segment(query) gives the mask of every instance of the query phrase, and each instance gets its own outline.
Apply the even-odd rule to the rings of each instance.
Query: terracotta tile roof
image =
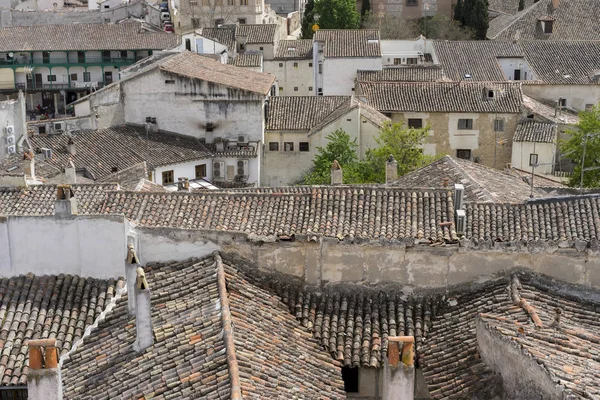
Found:
[[[275,80],[273,75],[241,69],[232,65],[222,64],[192,52],[184,51],[168,59],[159,65],[162,71],[215,83],[250,92],[254,92],[264,95],[268,94]]]
[[[539,380],[539,374],[546,375],[564,392],[565,398],[594,398],[600,395],[597,372],[600,367],[598,357],[594,355],[600,336],[600,325],[598,321],[599,304],[588,301],[582,293],[562,291],[558,286],[537,276],[522,275],[518,277],[513,274],[512,278],[501,279],[482,289],[467,293],[450,293],[449,298],[458,303],[433,319],[430,333],[419,354],[419,360],[432,399],[472,398],[476,393],[478,398],[494,398],[494,391],[499,389],[501,394],[502,382],[496,378],[481,356],[477,341],[477,324],[495,336],[507,346],[514,346],[524,358],[532,360],[540,366],[540,371],[524,371],[533,375],[528,378]],[[560,328],[553,324],[557,307],[561,312]],[[536,328],[535,319],[542,324]],[[522,299],[529,306],[525,309]]]
[[[5,159],[0,162],[0,176],[22,176],[26,173],[22,167],[22,154],[16,154],[5,158]],[[45,160],[38,156],[35,161],[35,173],[37,178],[41,180],[45,178],[54,176],[60,174],[65,165],[57,165],[51,161]]]
[[[161,185],[150,181],[146,179],[141,179],[133,190],[135,191],[144,192],[162,192],[167,190]]]
[[[507,14],[514,14],[518,12],[519,0],[489,0],[489,9]],[[533,4],[535,0],[525,0],[525,8],[529,7]]]
[[[557,125],[553,123],[540,122],[530,119],[524,119],[519,122],[513,138],[513,142],[527,142],[550,143],[556,143],[557,137]]]
[[[195,160],[212,158],[211,152],[195,138],[170,132],[160,131],[146,135],[146,127],[135,125],[121,125],[104,129],[75,131],[71,132],[76,148],[76,155],[70,155],[65,147],[69,141],[69,135],[65,134],[57,135],[38,135],[30,138],[31,145],[37,154],[40,148],[48,148],[53,150],[53,157],[44,161],[58,167],[65,166],[71,158],[77,170],[84,169],[94,180],[103,179],[111,174],[114,167],[122,170],[145,161],[150,169],[160,166]]]
[[[266,130],[303,130],[308,131],[322,121],[345,102],[350,100],[350,96],[277,96],[270,98],[266,124]]]
[[[519,113],[522,101],[522,92],[519,83],[479,82],[383,82],[359,82],[357,86],[359,94],[365,96],[368,104],[381,112],[461,112],[484,113]],[[487,98],[488,90],[495,90],[494,98]]]
[[[233,157],[242,158],[254,158],[258,157],[258,149],[260,144],[257,142],[253,142],[248,144],[248,146],[235,149],[226,149],[222,151],[217,151],[215,144],[205,144],[206,148],[210,150],[213,154],[215,158],[223,157],[230,158],[235,158]]]
[[[506,80],[498,63],[498,58],[507,57],[517,58],[525,56],[518,43],[508,42],[470,41],[439,41],[434,41],[433,45],[440,64],[443,67],[444,73],[447,77],[455,81],[459,81],[465,79],[465,74],[471,75],[470,81],[502,81]]]
[[[204,27],[201,32],[202,36],[216,41],[226,46],[230,49],[234,50],[236,45],[235,38],[235,27],[226,27],[216,28]]]
[[[407,174],[394,181],[391,185],[402,188],[425,187],[442,188],[445,178],[449,179],[448,185],[452,190],[455,183],[463,184],[465,189],[464,198],[466,202],[501,203],[522,203],[530,198],[530,185],[524,181],[521,177],[466,160],[455,158],[448,155],[422,168]],[[534,191],[535,197],[547,197],[546,193],[542,191]]]
[[[358,108],[361,116],[376,125],[382,127],[384,123],[390,121],[390,119],[375,109],[364,102],[359,100],[354,96],[352,96],[321,121],[311,128],[309,132],[309,136],[317,133],[325,127],[346,115],[351,111]]]
[[[127,314],[127,302],[122,297],[115,307],[82,344],[64,363],[62,371],[65,399],[94,399],[106,396],[112,399],[125,399],[151,396],[182,399],[201,398],[230,399],[232,392],[232,379],[238,379],[244,398],[317,398],[340,399],[345,398],[339,367],[329,359],[309,333],[303,330],[276,297],[252,284],[234,266],[222,264],[221,257],[146,266],[146,276],[151,289],[152,321],[155,340],[153,345],[140,354],[131,348],[136,336],[135,319]],[[228,323],[233,332],[233,343],[223,339],[222,331]]]
[[[275,56],[275,60],[298,59],[312,59],[313,55],[313,39],[300,39],[298,40],[283,40],[279,41]]]
[[[345,30],[325,29],[319,29],[314,36],[314,40],[324,42],[324,57],[331,58],[352,58],[363,57],[374,58],[381,57],[380,35],[378,30],[369,30],[363,29],[357,30],[349,29]]]
[[[541,0],[510,18],[495,19],[490,21],[487,37],[496,40],[531,40],[535,39],[552,40],[600,40],[600,28],[597,23],[600,19],[600,10],[596,0],[562,0],[555,11],[552,6],[552,0]],[[538,24],[538,18],[549,16],[555,19],[552,34],[544,34]]]
[[[600,84],[600,75],[594,76],[594,74],[599,74],[600,58],[600,41],[523,41],[521,45],[529,63],[535,72],[537,79],[549,84],[561,84],[565,85],[574,84]],[[598,14],[596,21],[600,20],[600,7],[596,5],[595,9]],[[600,40],[600,25],[596,24],[597,28]],[[562,4],[569,5],[565,0]],[[552,57],[547,56],[552,53]]]
[[[141,24],[132,22],[121,24],[86,24],[82,23],[62,25],[40,25],[4,28],[0,30],[0,51],[4,52],[15,51],[22,51],[109,50],[161,50],[173,48],[178,44],[178,36],[163,32],[149,32],[141,30]]]
[[[574,125],[578,123],[579,119],[578,115],[568,110],[561,110],[557,111],[555,106],[550,106],[524,94],[523,97],[523,106],[531,113],[538,117],[542,117],[545,120],[558,124],[567,124]]]
[[[277,28],[277,24],[241,24],[237,26],[235,33],[236,38],[241,36],[246,38],[246,44],[272,44],[276,41]]]
[[[113,280],[101,280],[70,275],[38,276],[29,274],[13,277],[0,279],[0,315],[3,323],[0,332],[0,347],[2,354],[0,361],[0,372],[1,386],[26,386],[29,358],[26,340],[35,339],[56,338],[59,355],[63,355],[71,349],[72,345],[82,337],[86,328],[91,326],[115,295],[115,291],[123,285],[123,279]]]
[[[428,339],[432,321],[441,312],[443,305],[442,296],[437,294],[406,296],[398,290],[382,290],[377,288],[357,287],[327,287],[321,290],[305,288],[272,280],[267,283],[277,294],[306,331],[311,332],[325,350],[336,360],[348,367],[368,367],[383,368],[383,361],[387,356],[387,337],[392,336],[414,335],[417,351]]]
[[[380,81],[403,82],[419,82],[440,81],[444,81],[444,70],[438,65],[424,67],[420,66],[416,67],[385,68],[381,70],[357,70],[357,81]]]
[[[16,188],[0,187],[0,215],[53,215],[56,196],[56,185],[40,185],[23,188]],[[106,199],[106,191],[117,190],[119,185],[113,184],[82,184],[72,185],[75,195],[78,200],[78,212],[81,214],[98,214],[101,210],[102,206]]]
[[[146,162],[140,162],[142,163],[135,164],[130,167],[121,170],[111,174],[105,177],[98,182],[118,183],[120,187],[126,190],[130,190],[135,191],[138,186],[142,180],[145,180],[148,176],[148,171],[146,166]]]
[[[239,67],[261,67],[263,64],[263,57],[262,53],[246,53],[242,54],[238,54],[235,58],[229,59],[229,64]]]

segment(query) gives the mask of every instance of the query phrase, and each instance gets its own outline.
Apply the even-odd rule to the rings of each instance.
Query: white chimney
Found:
[[[386,162],[386,184],[389,184],[397,179],[398,175],[397,168],[398,168],[398,164],[394,157],[391,154]]]
[[[136,304],[135,303],[136,323],[136,340],[134,344],[135,351],[140,352],[153,345],[153,333],[151,317],[151,299],[149,286],[146,280],[143,268],[139,267],[136,269],[137,275],[134,293]]]
[[[56,347],[56,339],[51,339],[29,340],[27,344],[29,348],[29,367],[27,375],[27,396],[29,400],[63,400],[62,382],[60,369],[58,363],[58,355]]]
[[[66,148],[67,152],[71,155],[76,155],[76,147],[74,141],[72,137],[70,137],[66,146]]]
[[[137,270],[139,262],[136,252],[135,252],[133,244],[128,244],[127,258],[125,264],[126,283],[128,296],[128,310],[130,315],[135,315],[136,303],[135,289],[136,285],[137,277]]]
[[[70,184],[76,184],[76,169],[72,160],[69,160],[69,162],[67,166],[66,166],[64,170],[63,183]]]
[[[384,362],[383,391],[383,400],[414,400],[414,385],[415,379],[414,356],[413,345],[414,347],[414,336],[400,336],[398,337],[388,337],[388,357]]]
[[[62,184],[57,186],[57,197],[55,201],[55,215],[64,217],[67,216],[75,215],[78,213],[77,206],[77,200],[75,196],[74,192],[69,184]]]
[[[35,180],[35,157],[33,152],[29,151],[30,152],[24,152],[22,162],[22,168],[24,172],[25,175],[30,177]]]
[[[334,160],[334,161],[331,168],[331,185],[341,185],[343,182],[343,172],[341,167],[337,160]]]

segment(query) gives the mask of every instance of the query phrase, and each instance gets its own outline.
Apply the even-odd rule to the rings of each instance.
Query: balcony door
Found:
[[[113,82],[113,78],[112,71],[106,71],[104,75],[105,75],[105,84],[108,85],[112,83]]]
[[[42,74],[37,74],[36,72],[35,77],[35,88],[42,88],[43,82]]]

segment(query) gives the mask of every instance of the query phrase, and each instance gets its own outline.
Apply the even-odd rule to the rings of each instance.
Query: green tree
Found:
[[[600,166],[600,105],[597,105],[591,109],[579,113],[579,122],[576,126],[576,129],[568,130],[569,139],[560,142],[561,153],[567,156],[575,163],[574,173],[568,182],[570,186],[577,187],[580,185],[581,171],[581,167],[583,155],[584,141],[586,151],[584,163],[584,168],[595,167]],[[583,187],[600,187],[600,170],[584,171]],[[598,136],[590,136],[598,132]]]
[[[523,0],[519,0],[518,11],[522,11],[525,7],[525,1]]]
[[[357,153],[358,145],[355,138],[353,141],[348,134],[343,129],[339,129],[334,132],[326,136],[327,144],[325,147],[317,147],[317,154],[315,157],[311,171],[302,179],[303,183],[311,185],[318,184],[330,184],[331,166],[336,159],[342,168],[344,175],[344,183],[354,183],[349,178],[352,174],[347,169],[352,170],[353,167],[347,168],[358,161],[358,157]]]
[[[468,18],[465,17],[465,21],[464,25],[471,27],[474,31],[476,39],[481,40],[485,40],[486,38],[489,22],[488,4],[486,0],[469,0],[473,3],[468,14]],[[466,15],[466,11],[470,9],[466,7],[467,1],[465,0],[465,5],[464,9]]]
[[[313,24],[315,23],[314,18],[314,0],[308,0],[305,6],[304,16],[303,17],[301,29],[301,35],[303,39],[312,39],[314,33],[312,29]]]
[[[356,29],[360,28],[360,16],[356,9],[356,3],[352,0],[316,0],[314,10],[319,16],[317,23],[321,29]]]
[[[361,11],[361,16],[365,17],[371,10],[370,0],[362,0]]]
[[[453,19],[457,21],[461,24],[464,22],[463,19],[463,9],[464,5],[463,4],[463,0],[458,0],[457,3],[454,8],[454,14]]]

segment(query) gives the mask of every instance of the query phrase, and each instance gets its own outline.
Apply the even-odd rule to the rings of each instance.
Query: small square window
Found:
[[[269,151],[279,151],[279,142],[269,142]]]
[[[313,91],[313,87],[311,86],[307,88],[309,89],[308,90],[311,92]]]
[[[128,52],[126,51],[121,51],[120,54],[122,59],[127,59],[128,57]]]
[[[174,84],[175,82],[175,80],[165,80],[165,84]]]
[[[48,82],[55,82],[56,80],[56,75],[48,75],[47,78]]]
[[[238,45],[240,46],[240,50],[244,50],[245,49],[245,45],[243,44]]]
[[[458,129],[461,130],[472,130],[473,128],[473,120],[471,119],[459,119],[458,122]]]
[[[284,64],[283,63],[279,63],[279,67],[283,67]]]
[[[240,24],[246,24],[246,18],[240,18],[238,19],[239,23]],[[241,0],[242,5],[247,5],[247,4],[243,4],[244,2],[244,1],[248,2],[246,1],[248,0]]]
[[[418,63],[418,58],[407,58],[407,64],[410,65],[417,65]]]
[[[494,120],[494,131],[499,132],[505,131],[504,130],[504,120],[502,119],[498,119]]]
[[[300,142],[299,145],[299,151],[302,152],[308,152],[309,150],[309,143],[307,142]]]
[[[298,91],[298,87],[294,87],[294,91],[297,92]]]
[[[207,122],[205,126],[205,131],[208,132],[213,132],[214,130],[214,123],[212,122]]]
[[[280,93],[281,91],[282,93],[284,89],[281,85],[279,88]]]
[[[292,142],[284,142],[284,151],[289,152],[295,151],[294,150],[294,143]]]
[[[471,158],[471,150],[469,149],[458,149],[456,154],[457,158],[468,160],[472,159]]]
[[[359,393],[359,368],[342,367],[342,377],[344,384],[344,388],[345,392],[350,393]]]
[[[260,48],[259,46],[259,50],[262,51],[265,49],[261,46]]]
[[[174,171],[172,170],[168,170],[170,171],[166,171],[162,172],[162,184],[164,185],[174,183]]]
[[[309,62],[308,66],[311,67],[313,67],[313,63],[311,62]]]
[[[560,98],[559,101],[559,106],[562,107],[566,107],[567,105],[567,99],[565,98]]]
[[[418,0],[407,0],[406,3],[407,6],[417,6],[418,4]]]
[[[200,165],[196,165],[195,168],[195,175],[196,179],[200,179],[205,177],[207,176],[206,169],[206,164],[202,164]]]
[[[491,90],[491,89],[487,91],[487,97],[491,99],[494,98],[494,90]]]
[[[294,68],[298,68],[298,63],[296,62],[293,63]]]
[[[89,72],[84,72],[83,74],[84,82],[91,82],[91,73]]]
[[[423,127],[423,123],[422,119],[413,119],[409,118],[407,122],[408,127],[414,129],[420,129]]]
[[[78,79],[78,75],[77,73],[74,73],[70,74],[70,79],[73,81],[77,81]]]
[[[537,166],[538,162],[538,154],[532,153],[531,152],[529,159],[529,166]]]

